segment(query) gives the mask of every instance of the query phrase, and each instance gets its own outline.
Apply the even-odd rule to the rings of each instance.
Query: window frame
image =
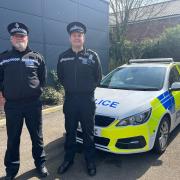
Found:
[[[170,69],[168,81],[168,87],[170,88],[174,82],[178,82],[180,82],[180,75],[178,70],[175,64],[174,67],[173,65],[171,69]],[[170,82],[171,74],[174,69],[175,71],[174,72],[178,74],[175,74],[179,76],[179,80],[177,81],[176,80],[173,82]],[[180,65],[178,65],[179,66],[180,68]]]

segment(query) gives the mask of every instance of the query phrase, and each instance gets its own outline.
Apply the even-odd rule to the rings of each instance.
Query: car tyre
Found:
[[[168,145],[169,138],[170,132],[170,122],[168,117],[164,117],[161,122],[159,126],[158,131],[157,133],[155,142],[154,147],[153,149],[155,153],[159,154],[163,154],[165,151]]]

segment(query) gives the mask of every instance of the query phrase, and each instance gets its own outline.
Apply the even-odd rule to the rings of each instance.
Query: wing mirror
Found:
[[[175,82],[171,85],[170,90],[173,91],[180,91],[180,82]]]

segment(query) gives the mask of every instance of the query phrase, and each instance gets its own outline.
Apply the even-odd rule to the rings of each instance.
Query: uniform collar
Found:
[[[26,49],[26,50],[22,52],[19,51],[14,48],[16,47],[12,47],[12,51],[17,54],[24,54],[29,52],[32,51],[28,45]]]
[[[86,52],[86,48],[84,46],[83,49],[77,53],[79,55],[81,55],[85,53]],[[73,54],[77,54],[74,52],[72,48],[70,48],[70,50]]]

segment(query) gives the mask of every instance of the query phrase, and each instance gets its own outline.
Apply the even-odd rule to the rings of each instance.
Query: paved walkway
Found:
[[[77,154],[74,164],[68,172],[62,176],[60,176],[56,173],[58,165],[62,162],[64,151],[63,153],[64,129],[64,118],[61,110],[44,116],[44,133],[45,149],[47,153],[47,166],[51,174],[47,179],[52,180],[56,179],[63,180],[92,180],[90,179],[99,180],[134,180],[138,179],[145,180],[180,180],[180,125],[172,135],[170,144],[166,152],[160,157],[156,155],[151,152],[141,154],[131,155],[115,155],[108,153],[97,151],[97,174],[94,178],[86,176],[85,162],[82,154]],[[25,126],[24,127],[23,132],[21,140],[21,165],[19,173],[16,179],[19,180],[35,179],[39,179],[34,168],[33,160],[31,156],[31,145],[30,138]],[[6,127],[0,127],[0,180],[2,179],[5,174],[3,162],[4,153],[5,153],[7,137],[6,136]]]

